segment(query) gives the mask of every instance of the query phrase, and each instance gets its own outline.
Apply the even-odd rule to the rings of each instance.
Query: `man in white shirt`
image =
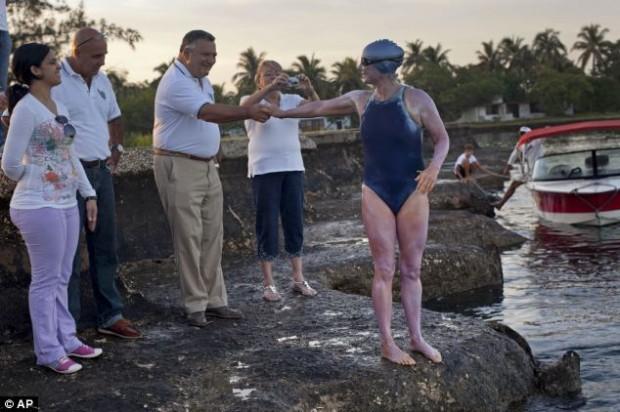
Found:
[[[519,146],[520,137],[530,132],[530,128],[526,126],[522,126],[519,131],[519,139],[510,155],[504,170],[503,169],[504,174],[508,174],[513,166],[517,166],[518,170],[512,173],[510,183],[507,190],[499,201],[492,203],[492,204],[496,209],[500,210],[503,206],[513,195],[518,187],[526,183],[527,179],[525,167],[526,163],[523,150],[527,148],[523,145]]]
[[[104,65],[107,52],[107,42],[102,34],[91,28],[82,28],[73,36],[71,56],[61,62],[61,84],[51,90],[53,97],[68,108],[69,118],[77,131],[74,148],[83,165],[90,183],[97,192],[98,214],[96,231],[85,230],[89,256],[89,268],[97,312],[98,332],[128,339],[141,338],[141,334],[122,314],[123,304],[116,283],[118,261],[117,254],[115,211],[115,200],[112,175],[123,151],[122,142],[123,136],[120,110],[109,79],[100,69]],[[69,308],[76,321],[80,315],[80,254],[78,249],[74,262],[73,273],[69,285]],[[78,203],[82,223],[84,221],[84,202],[78,194]]]
[[[470,144],[466,144],[464,147],[464,151],[457,159],[454,165],[453,172],[459,180],[468,180],[473,173],[474,170],[479,163],[477,159],[474,155],[474,147]]]
[[[220,143],[220,133],[217,123],[248,119],[264,122],[270,117],[271,108],[257,104],[249,107],[232,106],[215,103],[213,89],[207,77],[216,59],[215,37],[204,30],[192,30],[184,36],[177,59],[170,66],[158,85],[155,101],[155,116],[153,137],[154,155],[154,174],[161,201],[171,229],[177,267],[179,273],[183,303],[190,324],[199,327],[207,325],[206,315],[230,319],[242,318],[241,312],[228,306],[227,296],[221,265],[223,234],[223,194],[215,159]]]
[[[477,169],[487,174],[502,177],[504,177],[489,170],[482,166],[474,154],[474,146],[471,144],[464,144],[464,151],[457,159],[454,165],[453,172],[457,179],[463,181],[470,181],[475,178],[472,176]]]

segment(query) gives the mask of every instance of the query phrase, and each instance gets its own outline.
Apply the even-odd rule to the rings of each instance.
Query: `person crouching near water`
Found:
[[[374,267],[372,299],[381,339],[381,353],[384,358],[401,365],[415,365],[415,360],[395,343],[391,329],[392,307],[392,283],[396,266],[395,249],[397,242],[400,253],[401,298],[410,334],[411,350],[421,353],[433,362],[442,362],[441,353],[423,340],[421,326],[421,303],[422,295],[421,272],[422,258],[427,238],[429,211],[428,193],[434,188],[440,168],[448,152],[449,137],[432,99],[422,90],[398,83],[396,71],[403,61],[403,49],[390,40],[378,40],[366,46],[362,54],[361,73],[364,81],[375,90],[356,90],[331,100],[312,102],[287,111],[274,110],[274,117],[314,117],[357,113],[361,120],[360,133],[364,151],[364,172],[362,190],[362,219],[367,234]],[[425,167],[422,157],[422,128],[426,129],[434,143],[434,154],[430,163]]]
[[[457,159],[454,165],[453,172],[457,179],[466,182],[474,180],[474,174],[477,170],[486,174],[503,178],[506,176],[494,172],[484,167],[474,155],[474,146],[471,144],[464,144],[464,151]]]
[[[31,265],[31,282],[29,290],[29,305],[37,363],[62,374],[76,373],[83,367],[70,358],[94,358],[102,354],[102,349],[89,347],[77,338],[75,322],[68,309],[67,296],[68,282],[71,275],[73,258],[77,247],[80,227],[76,195],[77,189],[86,201],[87,217],[90,231],[96,226],[97,206],[94,189],[90,184],[72,146],[76,131],[67,118],[67,108],[51,99],[50,89],[60,83],[60,66],[54,52],[46,45],[29,42],[15,50],[11,69],[19,83],[10,87],[8,95],[11,120],[1,166],[5,174],[17,183],[10,202],[10,218],[19,230],[26,244]]]
[[[249,138],[248,155],[248,177],[252,179],[252,186],[256,210],[256,232],[257,252],[263,276],[263,298],[270,302],[279,301],[281,296],[275,285],[272,274],[272,262],[278,254],[278,222],[281,217],[286,251],[290,258],[293,278],[292,290],[304,296],[314,297],[317,293],[304,279],[302,266],[304,185],[304,168],[299,138],[299,119],[281,119],[273,117],[263,123],[245,119],[245,127]],[[242,97],[241,106],[248,107],[261,102],[286,110],[294,108],[319,99],[309,79],[303,74],[291,79],[284,73],[280,64],[272,60],[265,60],[258,66],[256,77],[257,91],[251,95]],[[303,92],[306,99],[297,94],[281,93],[285,89],[294,88]]]

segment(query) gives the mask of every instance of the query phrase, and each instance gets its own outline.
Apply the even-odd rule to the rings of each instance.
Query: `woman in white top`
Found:
[[[17,183],[10,204],[11,221],[18,227],[27,247],[31,265],[31,282],[29,290],[29,305],[37,363],[64,375],[81,370],[81,366],[69,357],[92,358],[99,356],[103,351],[84,344],[77,338],[75,322],[67,307],[67,289],[79,235],[79,219],[76,196],[77,189],[86,200],[87,217],[90,230],[95,230],[97,207],[95,194],[72,147],[76,130],[68,121],[66,108],[52,99],[50,92],[53,86],[60,84],[60,66],[53,51],[44,44],[30,43],[18,48],[13,55],[12,71],[19,83],[10,87],[8,95],[11,120],[1,166],[5,174]]]
[[[256,209],[256,222],[257,250],[264,281],[263,298],[268,301],[277,301],[282,299],[275,286],[272,275],[272,262],[278,254],[278,221],[281,217],[285,242],[285,249],[291,260],[293,283],[293,290],[305,296],[313,296],[318,293],[304,280],[301,257],[303,242],[303,177],[304,169],[299,139],[298,119],[284,119],[272,118],[264,123],[246,119],[245,124],[249,139],[248,156],[248,175],[251,179]],[[291,78],[283,72],[282,68],[276,61],[266,60],[259,65],[255,81],[258,88],[256,92],[241,99],[241,106],[249,106],[259,103],[274,105],[284,110],[291,109],[304,104],[308,101],[296,94],[283,94],[282,89],[295,88],[302,90],[311,101],[319,99],[308,78],[303,75]]]

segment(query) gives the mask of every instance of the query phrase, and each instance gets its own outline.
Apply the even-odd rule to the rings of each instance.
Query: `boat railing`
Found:
[[[600,219],[600,212],[605,210],[605,209],[615,198],[618,195],[620,188],[616,185],[610,183],[597,181],[598,182],[592,182],[579,187],[572,190],[571,193],[575,195],[578,199],[588,206],[594,212],[597,219]],[[595,206],[588,198],[589,197],[579,192],[594,186],[608,187],[612,190],[603,192],[604,194],[608,195],[607,199],[603,202]],[[587,193],[590,195],[592,193]]]

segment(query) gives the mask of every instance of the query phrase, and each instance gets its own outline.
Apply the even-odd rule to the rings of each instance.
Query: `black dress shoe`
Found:
[[[200,327],[200,328],[204,327],[210,323],[214,322],[212,321],[208,321],[205,317],[205,313],[203,312],[195,312],[193,313],[192,313],[187,316],[188,322],[191,326]]]
[[[206,312],[205,312],[207,316],[210,316],[225,319],[239,319],[243,318],[242,312],[236,309],[233,309],[227,306],[221,306],[223,307],[211,308],[207,308]]]

